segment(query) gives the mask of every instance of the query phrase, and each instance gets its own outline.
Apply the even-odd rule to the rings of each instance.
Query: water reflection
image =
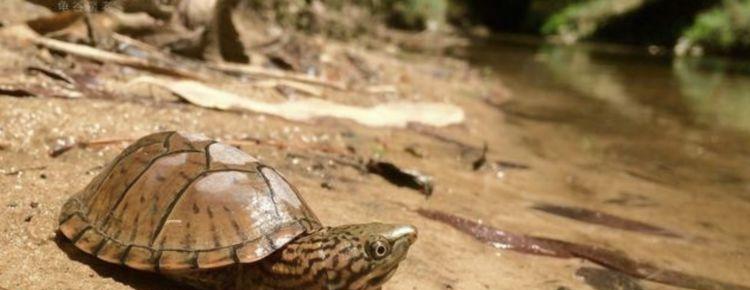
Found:
[[[750,133],[750,75],[738,71],[743,71],[744,64],[733,64],[726,61],[717,61],[697,59],[679,59],[673,62],[673,74],[678,81],[681,94],[685,103],[696,112],[696,123],[734,128]]]
[[[554,77],[558,81],[580,94],[590,98],[604,102],[618,109],[619,113],[624,115],[634,120],[641,120],[650,118],[651,114],[650,108],[639,103],[632,97],[628,89],[628,85],[624,80],[616,65],[600,61],[594,57],[590,50],[573,47],[565,47],[548,45],[539,48],[534,59],[545,66]]]
[[[709,186],[704,192],[729,193],[750,202],[750,173],[746,166],[750,160],[750,70],[743,70],[739,64],[708,59],[671,59],[615,48],[587,46],[558,46],[501,39],[478,44],[466,52],[466,57],[476,65],[490,67],[513,92],[513,98],[501,106],[503,111],[512,122],[526,122],[523,127],[529,144],[539,144],[543,147],[552,141],[573,143],[576,153],[559,144],[535,150],[539,152],[558,150],[558,156],[586,155],[646,182],[654,182],[689,191],[697,191],[696,186]],[[546,128],[574,128],[575,132],[551,136]]]
[[[488,66],[506,78],[511,74],[512,80],[556,91],[567,90],[574,94],[606,103],[618,112],[634,121],[649,120],[657,115],[675,119],[686,125],[722,129],[736,129],[750,134],[750,63],[714,58],[683,58],[673,59],[661,56],[652,56],[640,51],[581,45],[575,46],[562,46],[528,42],[524,43],[510,42],[504,38],[475,45],[467,55],[469,59],[482,66]]]

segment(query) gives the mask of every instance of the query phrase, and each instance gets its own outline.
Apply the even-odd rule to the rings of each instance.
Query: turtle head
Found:
[[[376,223],[343,226],[331,229],[331,235],[341,240],[339,250],[330,253],[339,256],[338,260],[347,261],[349,265],[347,270],[351,276],[348,280],[348,289],[377,289],[394,274],[400,262],[404,260],[410,247],[417,239],[417,229],[410,225],[396,225]]]
[[[404,260],[411,245],[417,240],[417,229],[410,225],[396,225],[377,223],[369,223],[326,228],[324,228],[292,241],[282,250],[278,252],[275,259],[270,259],[273,264],[266,267],[270,272],[279,272],[284,279],[291,279],[289,273],[304,273],[307,279],[313,278],[318,281],[308,281],[304,284],[325,285],[326,289],[358,289],[362,290],[377,289],[389,279],[395,272],[400,262]],[[283,284],[298,284],[291,281],[287,281]],[[302,276],[293,279],[304,279]]]

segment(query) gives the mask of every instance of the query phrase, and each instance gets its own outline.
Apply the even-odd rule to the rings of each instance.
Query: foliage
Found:
[[[448,0],[357,0],[353,1],[335,0],[322,0],[318,1],[300,0],[275,0],[271,1],[255,0],[244,0],[244,4],[255,13],[265,16],[268,20],[273,21],[285,27],[291,27],[305,31],[328,34],[333,36],[345,38],[352,37],[370,30],[382,22],[395,28],[411,30],[422,30],[430,28],[436,28],[443,23],[448,9]]]
[[[693,25],[684,32],[684,36],[688,41],[692,43],[726,51],[733,49],[746,49],[750,48],[750,0],[724,0],[720,6],[700,14]]]
[[[556,34],[562,36],[565,40],[574,41],[589,36],[595,32],[600,25],[608,20],[632,11],[653,0],[588,0],[570,4],[560,11],[552,15],[544,24],[541,28],[541,32],[545,34]]]
[[[417,31],[440,29],[447,22],[457,27],[473,30],[478,24],[497,31],[520,33],[529,33],[555,36],[567,43],[594,37],[608,41],[639,44],[677,45],[677,52],[683,47],[700,47],[727,52],[750,51],[750,0],[706,0],[696,1],[674,0],[500,0],[494,1],[476,0],[327,0],[241,0],[253,11],[282,26],[342,38],[350,38],[367,35],[379,26],[386,25],[393,28]]]
[[[395,26],[410,29],[423,30],[429,28],[435,28],[444,21],[447,11],[448,4],[446,0],[391,0],[389,5],[385,6],[389,8],[390,23]]]

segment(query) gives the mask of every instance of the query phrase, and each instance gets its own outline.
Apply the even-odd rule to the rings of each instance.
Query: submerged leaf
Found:
[[[541,204],[531,207],[534,209],[548,213],[584,222],[630,231],[676,238],[681,236],[666,229],[641,222],[623,218],[602,212],[583,208],[562,206],[546,204]]]
[[[704,277],[661,268],[645,262],[641,262],[629,257],[625,254],[612,250],[596,246],[586,245],[546,238],[530,236],[508,232],[480,223],[454,215],[436,210],[418,209],[417,212],[424,217],[445,223],[473,237],[478,240],[492,245],[497,248],[513,250],[518,252],[562,258],[581,258],[612,270],[626,274],[633,277],[685,288],[700,290],[750,290],[748,286],[727,283]]]

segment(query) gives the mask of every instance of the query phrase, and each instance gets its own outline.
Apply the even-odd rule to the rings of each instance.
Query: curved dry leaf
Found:
[[[229,92],[213,88],[196,81],[178,80],[150,77],[135,78],[131,83],[145,83],[160,86],[176,94],[189,102],[202,107],[224,110],[246,110],[278,116],[289,120],[304,121],[322,117],[349,119],[361,124],[374,127],[403,127],[412,122],[435,126],[444,126],[461,123],[465,117],[462,109],[454,105],[439,103],[420,103],[401,101],[387,103],[369,107],[351,106],[313,98],[289,101],[281,103],[270,103],[257,101]]]

